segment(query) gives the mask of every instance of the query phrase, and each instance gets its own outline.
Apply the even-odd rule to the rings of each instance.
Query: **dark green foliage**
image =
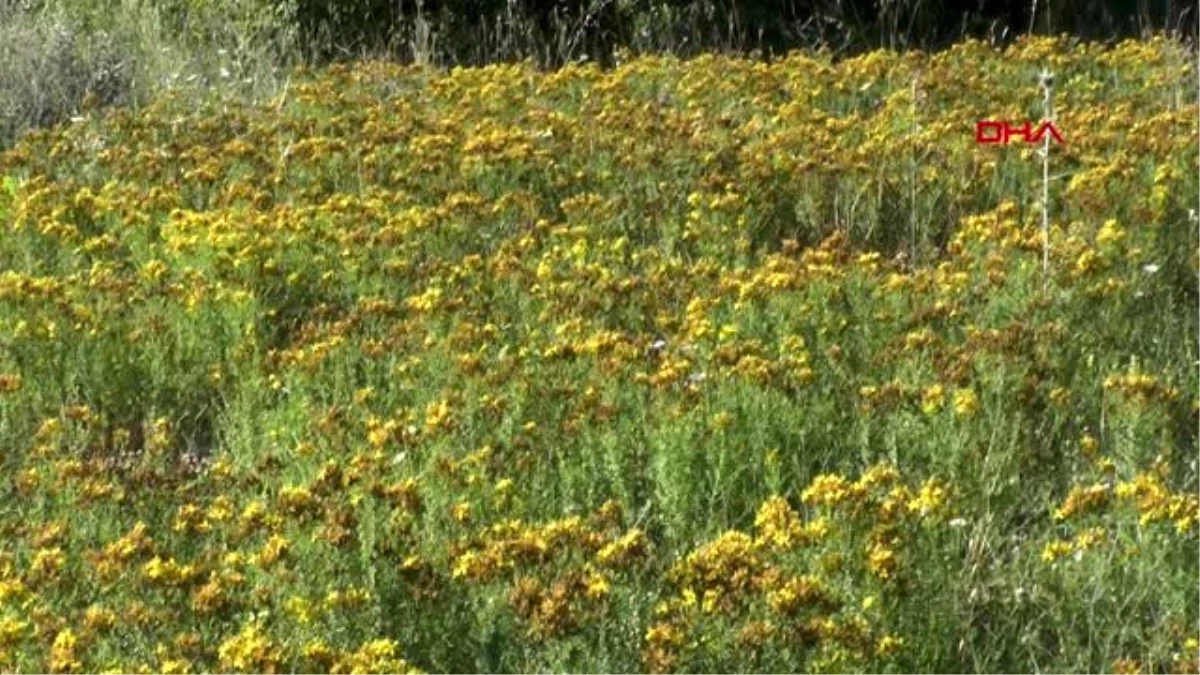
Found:
[[[1194,8],[1175,0],[1068,0],[1064,2],[1000,2],[993,0],[959,3],[942,0],[615,0],[482,0],[474,3],[463,0],[355,0],[337,3],[300,0],[297,20],[310,54],[325,59],[383,49],[395,55],[417,57],[413,33],[422,22],[437,38],[437,56],[446,62],[461,63],[532,57],[548,67],[584,56],[603,62],[611,61],[617,46],[691,53],[715,49],[773,54],[820,44],[851,51],[880,47],[935,49],[968,35],[1006,42],[1023,33],[1068,33],[1093,40],[1126,37],[1157,30],[1195,32]]]

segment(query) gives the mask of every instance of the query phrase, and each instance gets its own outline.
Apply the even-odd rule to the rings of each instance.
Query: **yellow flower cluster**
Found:
[[[1143,525],[1164,520],[1171,522],[1180,534],[1195,533],[1200,522],[1200,496],[1190,492],[1174,493],[1167,488],[1156,473],[1143,473],[1136,476],[1133,480],[1116,485],[1115,492],[1117,497],[1132,504],[1140,514],[1140,521]]]
[[[656,607],[656,623],[646,632],[643,662],[649,671],[674,671],[703,640],[692,634],[702,630],[706,617],[719,616],[746,620],[735,642],[749,653],[791,634],[826,657],[847,659],[845,665],[893,656],[902,646],[902,638],[874,629],[862,615],[848,610],[847,588],[862,590],[864,609],[870,609],[879,600],[867,590],[884,589],[899,576],[904,522],[929,522],[950,511],[948,490],[933,479],[914,489],[902,484],[900,473],[890,464],[878,464],[867,469],[856,481],[834,474],[817,475],[802,493],[801,501],[821,513],[806,522],[784,497],[775,496],[762,503],[755,518],[755,537],[733,529],[689,553],[669,570],[667,580],[679,592]],[[795,571],[796,564],[804,559],[816,562],[827,576]],[[857,548],[862,552],[859,565],[846,565],[843,552]],[[753,620],[758,607],[770,612],[770,620]],[[862,522],[874,523],[863,538]]]
[[[1165,385],[1148,373],[1134,371],[1124,374],[1110,376],[1104,380],[1103,386],[1106,391],[1115,391],[1142,403],[1158,400],[1169,402],[1177,400],[1181,394],[1177,388]]]
[[[1087,550],[1108,542],[1109,538],[1107,532],[1102,528],[1097,527],[1085,530],[1072,540],[1055,540],[1048,543],[1042,551],[1041,557],[1044,562],[1053,563],[1060,559],[1073,556],[1078,561]]]
[[[451,577],[466,583],[486,584],[502,577],[510,580],[508,600],[516,615],[527,624],[529,633],[541,640],[567,634],[604,611],[614,575],[633,568],[646,559],[650,546],[646,533],[637,527],[620,534],[618,526],[622,516],[619,504],[609,500],[586,518],[576,516],[536,525],[510,520],[495,523],[455,545],[451,567]]]

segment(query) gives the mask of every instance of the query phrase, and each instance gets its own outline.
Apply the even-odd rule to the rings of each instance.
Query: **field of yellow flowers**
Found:
[[[143,110],[91,111],[68,125],[30,134],[0,161],[0,671],[268,672],[535,671],[1196,671],[1200,569],[1197,490],[1197,121],[1194,57],[1165,38],[1103,46],[1032,37],[1004,50],[969,41],[937,54],[876,52],[843,61],[800,52],[772,64],[722,57],[637,57],[608,72],[586,64],[543,73],[525,64],[441,71],[370,62],[294,74],[286,93],[265,104],[165,94]],[[1054,72],[1054,119],[1067,144],[1050,146],[1049,275],[1044,276],[1039,146],[975,144],[978,119],[1040,120],[1040,70]]]

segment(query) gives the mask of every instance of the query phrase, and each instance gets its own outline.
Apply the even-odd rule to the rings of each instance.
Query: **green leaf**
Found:
[[[16,179],[11,176],[4,176],[0,183],[3,188],[0,192],[0,219],[7,218],[10,205],[15,199],[17,192],[18,185]]]

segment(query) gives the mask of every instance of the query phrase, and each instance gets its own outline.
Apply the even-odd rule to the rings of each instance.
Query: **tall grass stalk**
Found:
[[[1048,289],[1049,279],[1049,171],[1050,136],[1047,132],[1043,140],[1043,147],[1041,152],[1043,173],[1042,200],[1043,259],[1043,289]],[[1053,82],[1053,74],[1048,71],[1043,71],[1040,79],[1043,92],[1043,123],[1051,123],[1053,119],[1052,104]]]

